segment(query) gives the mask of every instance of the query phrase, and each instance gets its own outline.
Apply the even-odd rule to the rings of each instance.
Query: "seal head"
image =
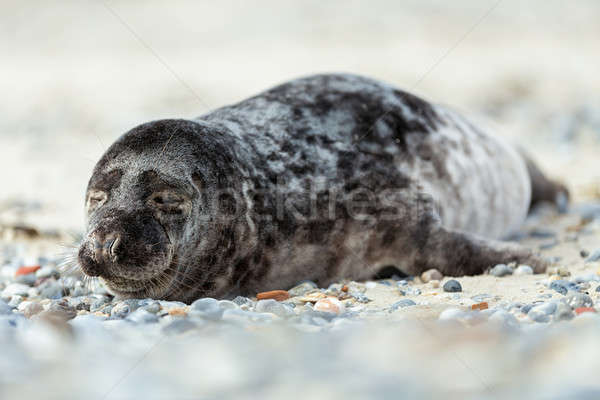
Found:
[[[207,208],[214,185],[223,177],[217,171],[231,175],[231,163],[226,168],[228,152],[220,142],[214,130],[198,122],[183,120],[162,120],[143,124],[129,131],[110,147],[96,166],[87,188],[86,199],[87,233],[78,251],[78,261],[86,276],[100,277],[114,294],[123,297],[136,297],[173,298],[187,284],[183,281],[186,265],[177,259],[189,260],[213,244],[211,239],[217,233],[215,211]]]

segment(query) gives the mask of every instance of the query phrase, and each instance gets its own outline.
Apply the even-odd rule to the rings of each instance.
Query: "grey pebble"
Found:
[[[273,299],[268,299],[264,300],[259,300],[256,304],[255,311],[261,313],[271,313],[283,318],[291,316],[295,314],[293,310],[289,307]]]
[[[227,309],[236,309],[240,307],[235,303],[232,301],[226,300],[222,300],[218,302],[218,304],[219,308],[224,310]]]
[[[2,292],[1,297],[6,298],[17,295],[20,296],[27,296],[30,288],[29,286],[24,284],[18,283],[10,283]]]
[[[133,322],[142,324],[158,322],[159,318],[157,317],[155,313],[151,313],[143,308],[139,308],[127,316],[127,320],[129,320]]]
[[[49,279],[43,282],[38,288],[41,297],[51,299],[57,299],[63,297],[63,288],[61,284],[53,278],[49,278]]]
[[[557,234],[553,231],[548,229],[540,228],[535,228],[529,232],[529,236],[535,238],[555,238]]]
[[[582,293],[573,293],[566,297],[566,303],[573,309],[581,307],[591,307],[594,305],[593,301],[590,296]]]
[[[420,289],[410,286],[406,286],[401,289],[400,290],[401,294],[407,296],[417,296],[421,294],[422,293]]]
[[[35,274],[36,278],[48,278],[52,277],[56,279],[60,278],[60,273],[54,268],[50,266],[43,266],[43,267],[38,270],[37,270]]]
[[[536,322],[544,323],[550,321],[550,316],[555,312],[557,308],[557,304],[552,302],[548,302],[532,307],[527,314],[530,319]]]
[[[301,296],[312,290],[316,289],[319,287],[314,282],[306,280],[299,283],[299,284],[288,290],[288,292],[291,297],[300,296]]]
[[[559,302],[554,313],[554,317],[556,321],[565,320],[569,320],[573,318],[574,314],[570,306],[562,302]]]
[[[446,282],[443,286],[443,290],[446,292],[462,292],[462,287],[460,283],[456,280],[452,279]]]
[[[497,277],[501,277],[513,274],[513,270],[508,265],[504,264],[496,264],[489,272],[489,274]]]
[[[491,298],[492,296],[489,294],[483,293],[485,294],[479,294],[471,297],[472,300],[479,303]]]
[[[552,241],[540,244],[539,247],[540,250],[545,250],[553,248],[559,244],[559,242],[556,238]]]
[[[124,318],[129,314],[131,310],[129,305],[127,303],[123,302],[119,302],[113,306],[110,312],[111,317],[120,319]]]
[[[584,261],[587,262],[595,262],[600,260],[600,249],[596,250]]]
[[[23,300],[24,299],[23,296],[17,295],[13,295],[8,303],[8,305],[14,308],[18,307],[18,306]]]
[[[225,310],[219,307],[219,303],[216,299],[210,298],[202,298],[193,302],[190,307],[190,314],[193,316],[215,321],[220,320]]]
[[[533,268],[527,265],[520,265],[514,270],[514,274],[517,275],[532,275],[534,271],[533,272]]]
[[[551,282],[549,288],[563,295],[566,295],[569,290],[577,290],[577,287],[575,283],[569,281],[563,280],[556,280]]]
[[[583,249],[580,252],[580,256],[583,258],[585,258],[589,256],[589,252],[587,250]]]
[[[148,312],[151,313],[155,314],[159,312],[161,310],[161,306],[159,302],[157,301],[153,301],[145,305],[141,308]]]
[[[600,292],[600,285],[598,286],[597,286],[595,290],[596,292]]]
[[[390,307],[390,311],[396,311],[397,309],[411,306],[415,306],[416,304],[413,300],[409,299],[403,299],[396,302]]]

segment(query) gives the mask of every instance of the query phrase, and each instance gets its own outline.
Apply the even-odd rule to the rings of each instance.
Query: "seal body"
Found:
[[[545,263],[525,247],[498,241],[521,225],[533,201],[551,200],[564,188],[546,179],[529,160],[503,141],[484,132],[453,111],[433,104],[381,82],[350,74],[326,74],[298,79],[278,86],[239,103],[215,110],[194,120],[161,120],[143,124],[126,133],[109,148],[95,168],[87,191],[88,233],[78,252],[84,274],[102,277],[113,293],[127,297],[152,297],[190,301],[201,296],[226,297],[288,287],[305,278],[324,285],[339,279],[368,279],[384,266],[394,266],[411,275],[433,267],[448,275],[477,274],[500,262],[523,262],[543,270]],[[544,193],[534,198],[531,193]]]

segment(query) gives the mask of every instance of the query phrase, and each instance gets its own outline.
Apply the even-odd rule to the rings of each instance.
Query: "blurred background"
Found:
[[[286,80],[316,72],[347,71],[381,79],[435,102],[445,103],[487,120],[498,132],[526,145],[545,168],[570,183],[577,196],[589,195],[598,176],[595,156],[600,140],[600,1],[580,0],[567,4],[558,0],[539,0],[383,1],[217,1],[60,1],[56,2],[3,0],[0,18],[0,171],[0,223],[8,223],[15,219],[47,229],[60,227],[80,231],[83,225],[83,195],[92,167],[106,148],[125,131],[144,121],[170,117],[192,118],[217,107],[237,101]]]

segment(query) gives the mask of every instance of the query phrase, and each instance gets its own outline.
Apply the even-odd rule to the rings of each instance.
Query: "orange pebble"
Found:
[[[579,314],[587,312],[596,312],[596,310],[594,308],[590,307],[579,307],[575,309],[575,313],[579,315]]]
[[[482,303],[477,303],[472,305],[471,308],[473,310],[483,310],[488,309],[488,303],[486,302],[480,302]]]
[[[185,309],[181,308],[175,308],[168,311],[168,314],[172,316],[183,316],[187,315]]]
[[[34,273],[41,268],[39,265],[34,265],[36,266],[22,266],[16,270],[15,276],[25,275],[29,274]]]
[[[348,292],[349,288],[348,289],[348,285],[342,285],[344,286],[340,289],[344,292]]]
[[[289,299],[290,295],[289,294],[286,290],[274,290],[272,291],[262,292],[257,294],[256,296],[257,300],[272,299],[276,300],[277,301],[283,301]]]

